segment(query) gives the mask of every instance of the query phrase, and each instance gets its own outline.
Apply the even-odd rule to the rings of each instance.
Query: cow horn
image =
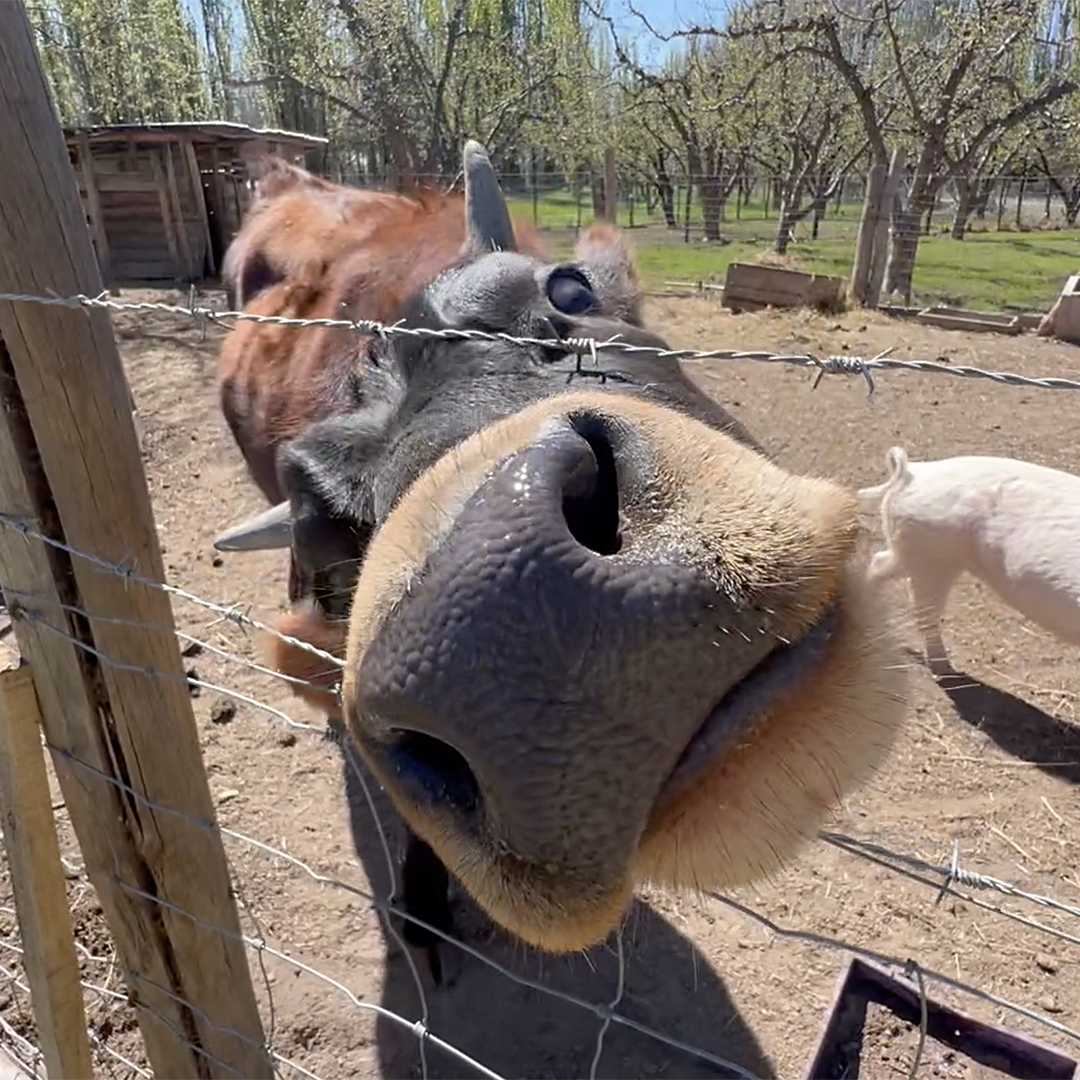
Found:
[[[466,232],[465,249],[476,256],[495,250],[512,251],[516,248],[513,226],[505,200],[486,150],[476,140],[468,140],[464,146],[463,163],[465,198]]]
[[[291,503],[285,501],[225,531],[216,538],[213,545],[217,551],[251,551],[276,549],[290,546],[292,541]]]

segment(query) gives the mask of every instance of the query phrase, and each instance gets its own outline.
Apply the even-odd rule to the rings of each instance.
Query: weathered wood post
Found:
[[[41,739],[40,714],[30,666],[0,657],[0,799],[4,820],[4,842],[7,851],[38,1040],[48,1075],[66,1080],[94,1080],[78,965]]]
[[[854,257],[849,286],[850,297],[856,304],[867,305],[868,289],[872,269],[874,249],[879,224],[887,210],[884,201],[888,170],[882,163],[874,161],[868,171],[864,205],[858,228]]]
[[[168,598],[160,589],[112,573],[12,528],[13,523],[157,581],[165,575],[132,417],[129,392],[106,313],[0,301],[0,577],[13,613],[20,649],[33,668],[47,741],[90,877],[108,920],[156,1077],[272,1076],[220,835],[212,824],[214,813]],[[100,294],[102,285],[66,149],[38,60],[23,3],[0,3],[0,235],[0,292],[45,295]]]
[[[902,148],[896,148],[893,153],[888,174],[882,192],[880,209],[872,242],[870,265],[866,286],[866,293],[863,302],[866,307],[875,309],[878,305],[885,277],[889,245],[889,235],[892,211],[906,165],[906,151]]]

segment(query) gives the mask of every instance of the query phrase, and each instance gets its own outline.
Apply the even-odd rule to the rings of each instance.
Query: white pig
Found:
[[[984,456],[963,456],[928,462],[909,462],[905,450],[895,446],[885,455],[890,474],[886,483],[858,491],[860,509],[871,511],[879,505],[887,548],[873,555],[868,574],[877,579],[908,577],[916,620],[923,637],[928,664],[936,677],[952,671],[940,633],[941,616],[954,583],[965,570],[982,581],[1018,612],[1068,643],[1080,645],[1080,477],[1018,460]]]

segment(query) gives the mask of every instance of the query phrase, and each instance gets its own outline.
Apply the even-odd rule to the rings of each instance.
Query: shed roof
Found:
[[[261,129],[226,121],[198,122],[126,123],[122,124],[64,127],[65,136],[69,141],[85,135],[91,145],[131,140],[165,142],[184,136],[199,142],[245,141],[259,139],[290,143],[297,146],[313,149],[326,145],[329,140],[320,136],[274,129]]]

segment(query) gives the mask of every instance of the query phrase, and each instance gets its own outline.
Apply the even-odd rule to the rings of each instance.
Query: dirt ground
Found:
[[[954,592],[944,635],[964,685],[946,694],[918,667],[908,723],[892,761],[836,815],[837,830],[945,865],[958,842],[961,865],[1080,906],[1080,728],[1074,712],[1080,691],[1080,654],[1030,625],[970,581]],[[973,452],[1009,455],[1080,473],[1080,395],[908,372],[880,372],[873,402],[860,378],[826,377],[815,391],[808,370],[746,362],[711,362],[688,369],[758,435],[783,465],[861,485],[883,480],[886,448],[900,443],[914,459]],[[623,1016],[764,1076],[797,1077],[805,1071],[847,958],[841,950],[782,938],[715,900],[649,894],[634,910],[624,933],[625,989],[618,1010]],[[226,839],[247,931],[341,984],[334,986],[279,958],[253,956],[253,974],[273,1050],[320,1077],[421,1076],[414,1035],[363,1006],[381,1006],[414,1022],[423,1011],[406,958],[388,938],[370,902],[233,839]],[[170,580],[213,602],[243,604],[257,619],[272,620],[286,594],[283,553],[214,557],[214,534],[262,507],[218,412],[212,381],[220,332],[171,315],[122,313],[113,319],[145,432],[146,464]],[[1080,947],[950,896],[935,906],[937,891],[819,842],[782,876],[735,898],[784,928],[808,931],[908,960],[1080,1030]],[[385,897],[389,878],[378,828],[346,777],[337,746],[242,703],[229,719],[220,694],[204,690],[193,701],[221,824],[290,854],[320,873]],[[863,314],[729,314],[707,299],[653,298],[652,318],[675,345],[873,355],[892,345],[897,356],[1080,379],[1080,349],[1036,339],[942,331]],[[436,990],[420,965],[430,1030],[496,1072],[511,1077],[588,1076],[602,1023],[595,1013],[508,978],[471,956],[460,956],[455,985]],[[510,941],[464,901],[459,918],[469,945],[520,975],[594,1003],[609,1003],[616,994],[617,960],[610,945],[566,959],[543,957]],[[599,1077],[677,1077],[725,1075],[684,1049],[614,1023],[604,1037]],[[123,989],[91,888],[78,874],[79,852],[59,811],[86,981],[116,991]],[[188,661],[200,679],[235,689],[308,722],[320,722],[281,682],[204,652]],[[928,980],[929,993],[985,1020],[1017,1028],[1080,1059],[1080,1041]],[[144,1062],[128,1007],[88,989],[86,1001],[97,1041]],[[198,607],[177,603],[180,629],[235,653],[258,660],[256,640]],[[0,973],[0,1016],[18,1034],[33,1035],[27,996]],[[985,891],[979,898],[1080,937],[1080,920]],[[10,888],[0,905],[3,971],[18,974]],[[429,1047],[430,1076],[471,1076],[468,1067]],[[378,804],[394,855],[400,848],[399,824],[382,800]],[[138,292],[122,297],[174,301],[175,292]],[[111,1059],[106,1070],[126,1078],[133,1071]]]

